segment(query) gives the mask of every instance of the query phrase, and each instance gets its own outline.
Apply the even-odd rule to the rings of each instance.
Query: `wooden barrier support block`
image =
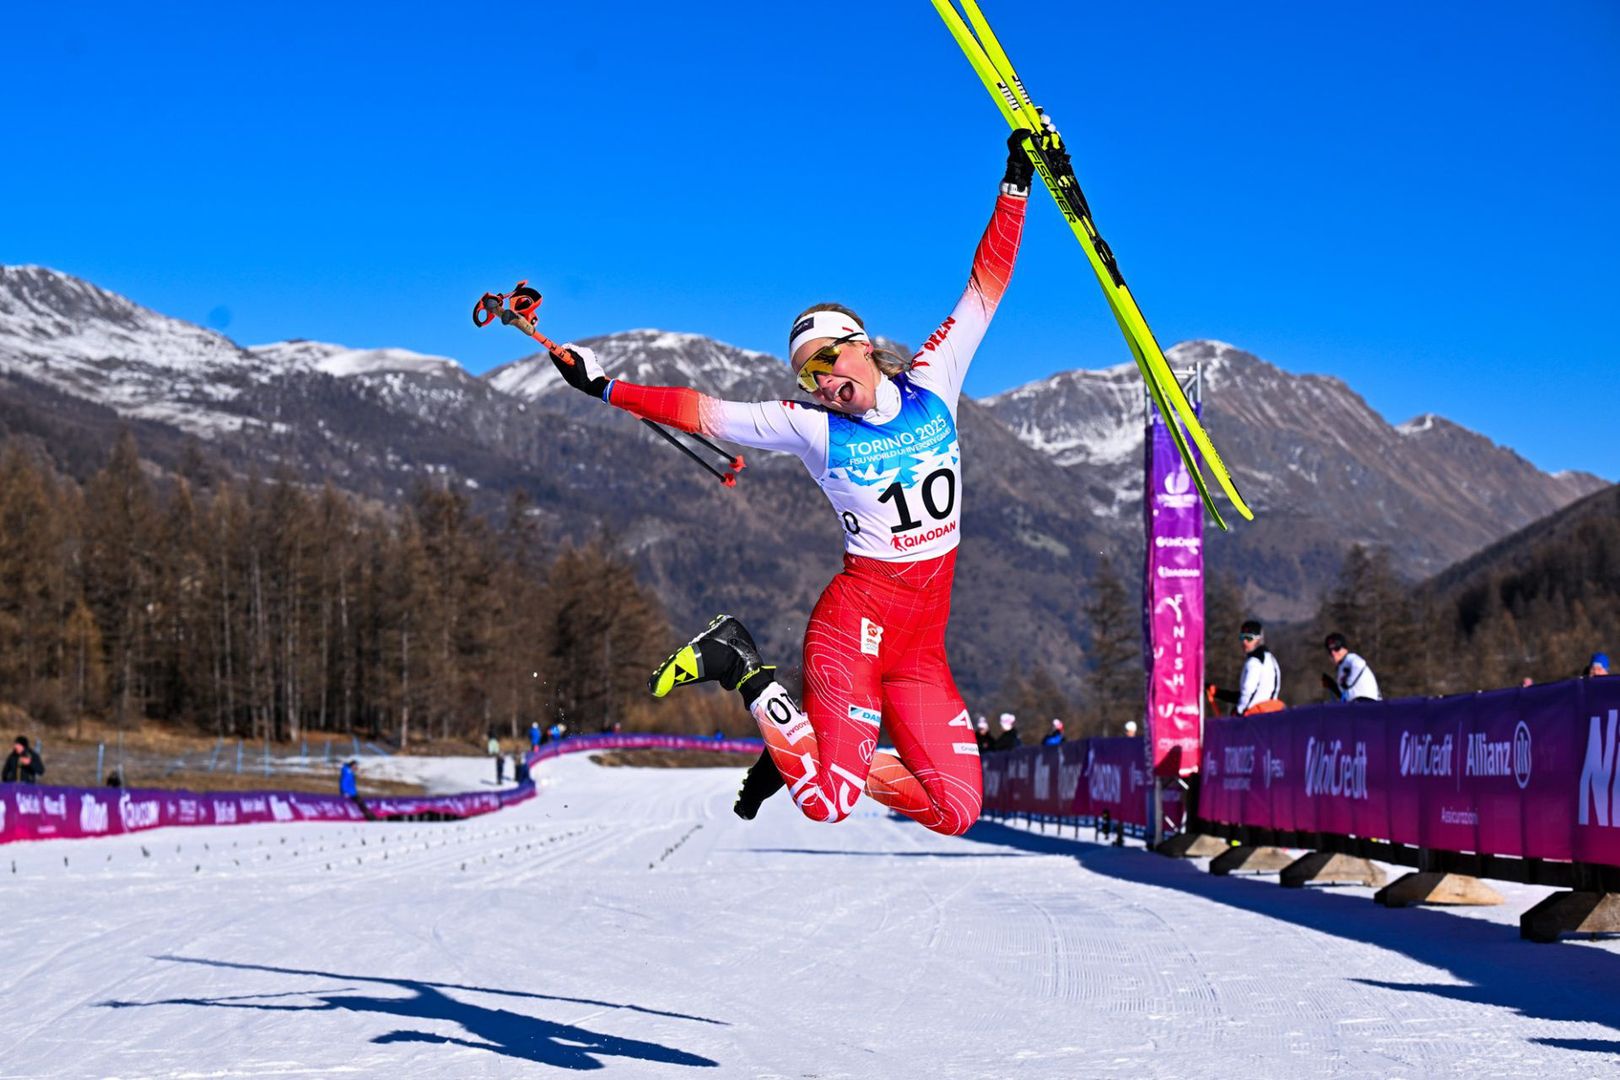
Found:
[[[1543,943],[1556,942],[1561,935],[1569,933],[1620,933],[1620,893],[1605,893],[1570,891],[1550,895],[1521,916],[1520,923],[1521,938]]]
[[[1218,856],[1228,850],[1229,844],[1222,839],[1199,833],[1180,833],[1162,842],[1154,849],[1155,853],[1175,858],[1194,858]]]
[[[1300,888],[1307,884],[1353,884],[1375,887],[1385,886],[1387,878],[1383,870],[1364,858],[1327,852],[1310,852],[1298,858],[1281,871],[1280,882],[1284,887]]]
[[[1218,876],[1236,873],[1278,873],[1295,861],[1295,856],[1280,847],[1241,845],[1230,848],[1212,860],[1208,872]]]
[[[1376,903],[1392,908],[1423,904],[1468,905],[1486,906],[1502,904],[1504,900],[1500,894],[1476,877],[1466,875],[1428,871],[1408,873],[1380,890],[1373,898]]]

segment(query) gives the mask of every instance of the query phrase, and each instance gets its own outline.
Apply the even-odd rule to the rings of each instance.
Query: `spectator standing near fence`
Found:
[[[990,733],[989,722],[985,716],[980,715],[976,722],[975,732],[976,744],[981,755],[990,751],[992,746],[993,740]]]
[[[542,741],[542,733],[538,721],[532,721],[529,730],[529,739],[531,748],[531,752],[537,751]]]
[[[1016,729],[1016,717],[1013,713],[1007,712],[1000,715],[999,721],[1001,732],[991,744],[992,751],[1002,751],[1014,749],[1022,744]]]
[[[1588,677],[1595,677],[1606,676],[1610,674],[1610,661],[1608,655],[1603,652],[1596,652],[1592,656],[1584,673]]]
[[[0,782],[36,783],[39,776],[45,772],[45,767],[38,749],[32,749],[26,736],[20,735],[15,738],[13,747],[4,764],[3,773],[0,773]]]
[[[1279,663],[1265,644],[1263,624],[1259,620],[1251,619],[1242,623],[1240,630],[1241,642],[1245,657],[1237,690],[1215,687],[1208,688],[1211,700],[1231,704],[1235,715],[1261,714],[1280,710],[1285,707],[1280,698],[1282,680]]]
[[[1063,720],[1054,717],[1051,721],[1051,729],[1042,741],[1042,745],[1047,746],[1061,745],[1064,740],[1064,729]]]
[[[1336,691],[1343,702],[1382,700],[1376,678],[1367,662],[1357,654],[1348,650],[1347,640],[1342,633],[1332,632],[1325,638],[1324,645],[1337,668],[1332,676],[1324,674],[1322,678],[1324,688]]]
[[[359,795],[357,783],[357,767],[358,763],[356,759],[350,759],[341,766],[339,781],[341,794],[355,803],[367,820],[375,820],[373,813]]]

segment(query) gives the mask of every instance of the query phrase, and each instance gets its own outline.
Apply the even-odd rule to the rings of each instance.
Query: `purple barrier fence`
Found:
[[[1620,678],[1595,678],[1443,698],[1302,707],[1250,718],[1212,719],[1206,725],[1199,816],[1211,822],[1288,831],[1317,832],[1386,840],[1431,850],[1620,866]]]
[[[366,821],[365,813],[352,801],[341,796],[282,791],[230,792],[195,792],[175,789],[95,788],[0,784],[0,844],[25,840],[90,837],[123,834],[164,827],[307,821]],[[467,819],[535,798],[536,788],[530,781],[511,789],[437,796],[403,797],[366,797],[363,801],[374,818],[389,819],[430,814]],[[654,748],[705,750],[756,755],[762,746],[759,741],[705,739],[679,736],[628,734],[583,736],[545,745],[527,758],[530,765],[567,753],[593,750]]]
[[[543,744],[529,755],[530,764],[571,753],[619,749],[653,749],[690,750],[753,755],[757,756],[764,747],[760,739],[722,739],[643,733],[581,735]]]
[[[172,789],[86,788],[8,784],[0,786],[0,843],[51,838],[80,838],[138,832],[163,827],[307,821],[365,821],[364,812],[352,801],[341,796],[282,791],[230,792],[196,792]],[[432,813],[463,818],[485,813],[534,797],[534,785],[526,784],[506,791],[443,796],[365,799],[375,817],[389,818]]]
[[[1113,821],[1145,828],[1149,820],[1152,779],[1146,768],[1146,746],[1141,737],[1109,737],[1074,740],[1054,746],[1029,747],[983,755],[984,811],[992,813],[1031,814],[1055,817],[1100,817],[1105,811]],[[1164,793],[1168,812],[1176,817],[1181,793],[1172,788]]]

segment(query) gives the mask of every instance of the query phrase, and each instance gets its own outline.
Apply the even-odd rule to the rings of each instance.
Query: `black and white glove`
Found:
[[[567,384],[600,400],[605,400],[603,394],[610,380],[606,376],[593,351],[587,347],[568,344],[559,347],[559,351],[572,359],[573,363],[567,363],[555,354],[551,355],[552,362]]]
[[[1002,191],[1007,194],[1018,195],[1027,195],[1032,181],[1034,169],[1025,148],[1032,136],[1028,129],[1020,128],[1013,132],[1007,141],[1009,151],[1005,173],[1002,182]]]

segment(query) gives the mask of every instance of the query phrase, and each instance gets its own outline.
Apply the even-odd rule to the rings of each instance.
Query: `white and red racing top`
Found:
[[[889,561],[917,561],[941,556],[958,546],[961,503],[960,449],[956,425],[958,396],[969,365],[1009,281],[1021,238],[1028,197],[1003,193],[976,250],[968,286],[952,312],[927,339],[907,372],[879,381],[874,409],[854,417],[805,401],[734,402],[708,397],[688,388],[649,387],[613,380],[605,395],[611,404],[661,424],[754,448],[796,454],[816,480],[841,519],[849,553]]]

